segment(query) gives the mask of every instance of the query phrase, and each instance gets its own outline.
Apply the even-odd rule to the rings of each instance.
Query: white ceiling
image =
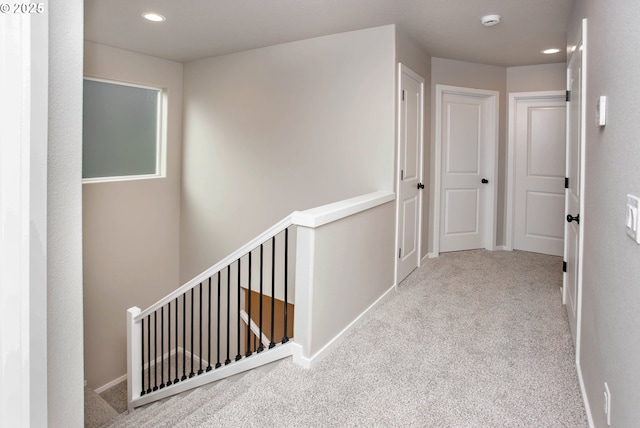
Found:
[[[431,56],[502,66],[513,66],[561,62],[565,62],[566,25],[574,0],[181,0],[85,0],[85,38],[91,41],[182,62],[330,34],[396,23],[421,44]],[[487,14],[500,14],[503,20],[498,26],[486,28],[481,25],[480,18]],[[167,17],[166,23],[153,23],[142,19],[141,13],[152,10]],[[560,47],[561,53],[554,55],[544,55],[539,52],[548,47]]]

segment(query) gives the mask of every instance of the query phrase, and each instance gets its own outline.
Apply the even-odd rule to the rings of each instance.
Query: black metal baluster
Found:
[[[161,360],[160,381],[160,389],[165,388],[164,377],[164,305],[161,308],[161,322],[160,335],[161,339],[160,356]]]
[[[199,286],[199,342],[199,369],[197,373],[199,375],[203,373],[204,371],[202,367],[202,355],[203,357],[202,350],[202,283],[200,283]]]
[[[248,304],[247,312],[248,316],[247,329],[247,351],[245,355],[247,357],[252,356],[251,339],[251,331],[250,327],[251,321],[251,290],[252,268],[252,253],[251,250],[248,254],[248,289],[247,296]]]
[[[271,281],[271,323],[270,340],[269,349],[275,347],[274,336],[275,335],[274,330],[275,323],[274,319],[275,307],[275,269],[276,247],[276,240],[275,235],[272,239],[272,246]]]
[[[146,392],[144,388],[144,376],[145,372],[144,367],[145,363],[144,362],[144,317],[141,321],[141,383],[142,385],[141,396],[145,395]]]
[[[220,318],[221,282],[221,273],[219,270],[218,274],[217,289],[217,332],[216,336],[217,346],[217,361],[215,367],[216,369],[221,366],[220,359]]]
[[[158,343],[157,336],[157,311],[154,311],[154,386],[153,391],[158,391],[157,374],[157,341]]]
[[[183,381],[187,379],[186,372],[186,292],[182,296],[182,333],[183,339],[182,370],[182,375],[181,380]]]
[[[191,337],[191,370],[188,378],[195,376],[194,369],[194,353],[195,349],[194,348],[194,290],[195,289],[191,288],[191,312],[190,316],[191,322],[191,329],[190,333]]]
[[[151,323],[151,319],[150,315],[148,315],[147,320],[147,342],[148,368],[148,379],[147,385],[148,383],[147,393],[151,393],[152,392],[151,385],[151,344],[150,346],[151,331],[150,327]]]
[[[230,287],[231,275],[230,271],[231,269],[229,264],[227,267],[227,300],[226,313],[227,317],[226,324],[226,356],[225,365],[227,365],[231,362],[230,357]]]
[[[260,261],[259,284],[259,298],[260,296],[259,305],[259,329],[258,346],[257,353],[260,353],[264,350],[262,341],[263,331],[263,296],[264,298],[263,289],[263,243],[260,246]]]
[[[237,267],[237,354],[234,361],[238,361],[242,358],[241,353],[241,321],[240,312],[241,304],[240,306],[241,294],[241,259],[238,259]]]
[[[288,285],[288,233],[289,229],[287,227],[285,230],[285,238],[284,261],[284,333],[282,343],[285,343],[289,341],[288,334]]]
[[[172,385],[171,374],[171,302],[169,301],[167,305],[167,326],[168,330],[167,337],[168,341],[167,348],[168,349],[167,356],[167,361],[168,379],[166,383],[166,387]]]
[[[212,370],[211,361],[211,277],[209,277],[208,282],[208,365],[206,369],[207,372]]]
[[[175,378],[173,382],[175,384],[179,382],[180,380],[178,376],[179,364],[178,360],[179,354],[178,356],[179,338],[179,314],[178,297],[176,297],[175,302],[175,333],[176,337],[175,344],[176,342],[175,363]]]

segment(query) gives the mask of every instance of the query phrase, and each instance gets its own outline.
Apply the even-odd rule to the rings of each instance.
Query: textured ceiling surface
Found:
[[[395,24],[421,44],[431,56],[502,66],[513,66],[565,62],[566,26],[574,0],[181,0],[85,0],[85,38],[91,41],[182,62],[336,33],[391,24]],[[480,23],[481,17],[488,14],[500,14],[503,21],[495,27],[485,28]],[[152,23],[141,18],[142,12],[153,11],[166,16],[167,20],[161,23]],[[561,48],[561,53],[554,55],[543,55],[539,51],[551,47]]]

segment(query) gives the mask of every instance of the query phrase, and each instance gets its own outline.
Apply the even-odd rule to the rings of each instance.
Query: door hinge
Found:
[[[398,256],[399,260],[401,258],[402,250],[403,249],[399,248],[398,252]]]
[[[563,272],[566,273],[567,271],[567,262],[565,261],[563,261]]]
[[[402,99],[404,102],[405,98],[405,90],[402,90]]]
[[[566,102],[570,102],[571,100],[571,91],[567,90],[566,93]]]
[[[565,189],[568,189],[570,187],[569,184],[569,177],[565,177],[565,180],[564,185]]]
[[[404,179],[404,170],[401,170],[401,179],[400,177],[401,181]]]

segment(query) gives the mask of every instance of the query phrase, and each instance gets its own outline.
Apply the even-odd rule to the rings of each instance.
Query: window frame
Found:
[[[143,174],[131,175],[82,178],[82,184],[117,182],[144,180],[162,178],[166,178],[167,125],[168,98],[167,93],[167,89],[159,86],[99,77],[88,75],[83,76],[83,85],[86,80],[116,85],[158,91],[157,108],[156,150],[155,169],[156,173],[150,174]],[[84,137],[83,139],[83,151],[84,149]]]

